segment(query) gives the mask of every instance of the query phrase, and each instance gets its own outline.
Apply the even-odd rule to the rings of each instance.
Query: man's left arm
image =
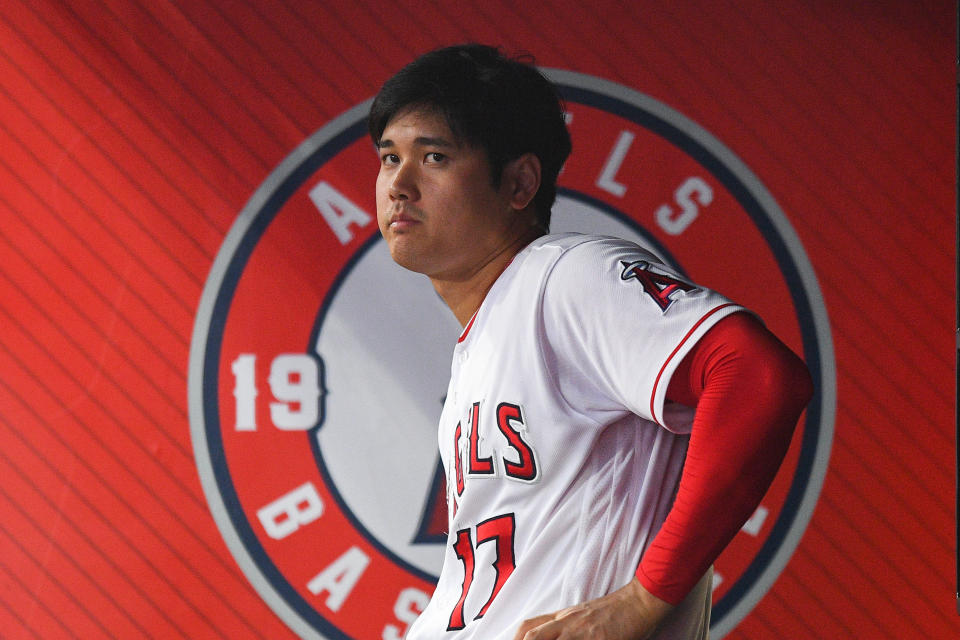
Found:
[[[680,603],[755,510],[774,477],[788,449],[797,420],[814,392],[806,365],[756,319],[747,313],[735,313],[721,320],[696,343],[672,375],[667,394],[668,399],[696,408],[687,456],[674,505],[641,561],[634,580],[616,592],[565,610],[526,621],[517,632],[515,640],[577,639],[638,640],[649,637],[674,606]]]

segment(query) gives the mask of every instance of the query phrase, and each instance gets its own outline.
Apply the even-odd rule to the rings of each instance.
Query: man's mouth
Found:
[[[401,210],[395,212],[390,216],[388,225],[390,229],[398,230],[408,228],[419,223],[419,220],[413,216]]]

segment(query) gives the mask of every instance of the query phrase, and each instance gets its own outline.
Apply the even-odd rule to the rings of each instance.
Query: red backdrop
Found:
[[[417,54],[443,44],[475,40],[533,53],[539,65],[593,76],[638,91],[698,124],[743,163],[779,204],[814,272],[836,365],[820,398],[836,398],[828,466],[809,524],[772,586],[726,636],[734,638],[950,638],[958,635],[954,564],[955,12],[950,2],[717,2],[479,3],[246,0],[180,2],[10,0],[0,5],[0,426],[0,634],[5,638],[286,638],[294,633],[251,582],[214,516],[198,472],[196,417],[187,404],[203,380],[188,375],[205,283],[239,213],[294,150],[338,116],[372,96],[390,74]],[[369,212],[374,164],[352,171],[349,152],[330,170],[346,181],[338,188]],[[278,267],[282,277],[319,288],[321,278]],[[244,468],[248,476],[264,471],[250,452]],[[270,322],[296,329],[281,310]],[[316,255],[319,272],[335,258]],[[295,557],[313,563],[309,545]],[[299,302],[315,310],[319,294]]]

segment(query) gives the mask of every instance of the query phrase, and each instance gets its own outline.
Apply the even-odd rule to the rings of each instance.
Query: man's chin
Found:
[[[390,255],[394,262],[405,269],[418,273],[425,274],[427,270],[425,261],[405,250],[401,247],[396,246],[399,243],[389,243]]]

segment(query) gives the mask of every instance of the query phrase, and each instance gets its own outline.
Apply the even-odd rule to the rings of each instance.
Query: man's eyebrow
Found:
[[[450,148],[455,148],[457,145],[446,139],[441,137],[424,136],[420,136],[414,139],[414,144],[420,146],[428,146]],[[395,143],[389,139],[381,139],[376,145],[378,149],[395,147]]]

